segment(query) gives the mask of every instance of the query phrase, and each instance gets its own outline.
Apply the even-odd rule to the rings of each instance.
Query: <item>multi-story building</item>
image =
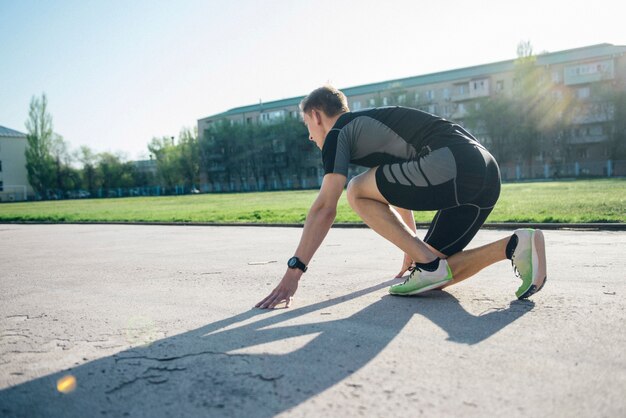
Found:
[[[548,77],[549,91],[541,93],[552,95],[559,101],[572,96],[582,104],[576,116],[570,121],[566,138],[568,148],[567,157],[558,152],[553,153],[543,145],[537,149],[532,161],[538,168],[525,167],[525,175],[520,172],[520,158],[513,158],[508,161],[501,161],[503,177],[508,179],[530,176],[551,176],[557,173],[547,164],[568,163],[573,168],[566,170],[562,168],[561,175],[595,174],[600,175],[626,175],[626,162],[618,168],[612,160],[607,143],[611,110],[603,116],[594,111],[596,87],[602,85],[623,89],[626,84],[626,46],[600,44],[574,49],[537,55],[534,62]],[[505,61],[346,88],[342,89],[348,98],[350,107],[354,111],[370,107],[396,105],[404,105],[418,108],[463,124],[481,99],[513,94],[516,81],[516,59]],[[198,120],[198,131],[201,137],[215,123],[246,124],[272,123],[290,117],[300,117],[298,106],[303,96],[239,107]],[[490,137],[477,128],[473,133],[482,141],[489,143]],[[591,163],[601,161],[597,167]]]
[[[28,175],[26,167],[26,158],[25,154],[27,143],[26,134],[1,126],[0,127],[0,202],[27,200],[29,196],[34,196],[34,192],[28,181]]]

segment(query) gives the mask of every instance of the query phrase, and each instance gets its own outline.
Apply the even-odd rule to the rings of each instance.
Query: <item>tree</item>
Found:
[[[511,99],[500,95],[493,98],[486,98],[478,101],[479,106],[470,106],[467,118],[469,128],[479,136],[478,132],[483,133],[487,136],[488,148],[498,161],[508,161],[514,153],[513,142],[513,128],[517,122],[517,115],[515,114],[514,103]]]
[[[97,155],[88,147],[86,146],[81,146],[79,150],[75,155],[75,157],[82,165],[81,178],[83,187],[87,189],[93,197],[96,193],[97,172],[95,167]]]
[[[53,188],[55,183],[55,176],[54,161],[51,155],[51,150],[53,135],[52,117],[47,110],[48,104],[45,93],[43,93],[41,99],[35,96],[31,98],[29,113],[29,117],[25,124],[28,132],[27,137],[26,162],[26,166],[28,174],[28,180],[33,189],[45,199],[47,190]]]
[[[307,138],[306,128],[298,118],[289,116],[282,120],[273,120],[274,123],[248,124],[232,123],[225,121],[218,123],[206,130],[198,142],[199,154],[201,158],[199,163],[209,182],[226,184],[227,190],[236,189],[247,185],[260,190],[266,187],[272,187],[273,180],[278,180],[278,187],[286,187],[291,180],[302,181],[311,171],[312,166],[319,166],[319,158],[314,151],[314,146]],[[315,163],[310,162],[315,157]]]
[[[160,138],[153,138],[148,147],[149,150],[157,161],[157,173],[167,188],[171,188],[182,182],[182,176],[180,170],[180,159],[179,150],[176,146],[173,137],[162,137]]]
[[[623,83],[616,81],[606,81],[596,86],[593,93],[594,101],[591,112],[593,118],[603,123],[604,132],[607,138],[607,154],[610,159],[615,160],[626,158],[626,89]]]
[[[517,49],[518,57],[515,63],[513,97],[513,106],[517,119],[512,127],[512,134],[516,145],[516,149],[523,161],[527,162],[529,166],[532,165],[533,156],[537,153],[540,141],[540,130],[541,118],[545,115],[544,111],[543,100],[550,87],[547,84],[547,79],[544,74],[544,70],[536,65],[536,57],[532,53],[532,47],[529,42],[520,42]]]
[[[307,175],[307,171],[313,166],[317,167],[320,163],[319,157],[315,152],[316,148],[312,141],[308,140],[308,133],[306,128],[300,120],[292,118],[277,126],[277,136],[285,143],[287,151],[286,156],[288,170],[291,174],[296,176],[301,185],[303,180]]]
[[[186,186],[193,186],[198,184],[200,175],[200,157],[197,128],[192,129],[184,128],[180,132],[178,146],[179,150],[178,154],[180,174]]]
[[[626,158],[626,92],[623,88],[613,92],[610,98],[613,105],[613,116],[608,135],[609,156],[614,160]]]
[[[123,188],[128,188],[133,186],[133,168],[131,164],[124,161],[122,156],[105,152],[98,155],[96,169],[99,182],[99,187],[107,192],[104,197],[117,195],[114,189]]]
[[[489,140],[490,149],[501,163],[510,161],[515,154],[530,168],[534,158],[543,150],[550,151],[543,154],[551,154],[553,148],[563,142],[563,133],[572,116],[573,102],[570,94],[562,89],[555,88],[548,72],[545,68],[537,65],[537,57],[533,55],[531,42],[522,42],[517,46],[518,57],[514,65],[514,83],[511,94],[500,93],[495,96],[481,100],[478,107],[470,110],[468,121],[471,126],[479,131],[483,131]]]
[[[67,192],[78,187],[80,182],[80,178],[75,170],[71,167],[72,159],[71,155],[69,151],[69,146],[62,136],[54,134],[51,143],[50,150],[53,162],[55,174],[55,186],[58,191]]]

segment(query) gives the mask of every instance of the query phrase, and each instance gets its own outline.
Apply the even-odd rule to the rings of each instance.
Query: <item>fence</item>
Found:
[[[602,177],[622,177],[626,176],[626,160],[620,160],[616,161],[608,160],[606,161],[592,161],[565,163],[551,163],[528,165],[508,163],[500,166],[501,172],[501,177],[503,181],[513,181],[539,179],[583,178]]]
[[[8,185],[4,186],[0,186],[0,202],[6,202],[23,201],[28,199],[28,187],[24,185]]]
[[[166,187],[158,185],[143,187],[98,189],[92,192],[81,190],[62,191],[58,190],[50,190],[43,196],[38,194],[26,196],[26,186],[4,186],[0,191],[0,202],[22,201],[27,199],[44,200],[94,198],[108,198],[150,196],[166,196],[205,193],[218,193],[313,189],[320,188],[322,176],[308,177],[285,177],[281,178],[272,176],[268,178],[250,178],[238,179],[228,182],[213,182],[189,186],[181,185]],[[543,164],[529,165],[509,163],[500,166],[502,180],[505,182],[543,179],[552,180],[568,178],[583,178],[626,177],[626,160],[610,161],[600,161],[576,162],[565,164]],[[350,178],[362,172],[363,168],[350,170]]]

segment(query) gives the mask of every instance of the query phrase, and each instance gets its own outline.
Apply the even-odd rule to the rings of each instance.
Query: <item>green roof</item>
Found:
[[[397,89],[404,89],[413,87],[457,80],[468,79],[493,73],[513,71],[516,59],[504,61],[422,75],[368,84],[341,89],[345,95],[349,97]],[[606,43],[550,53],[537,54],[537,65],[550,65],[608,56],[620,56],[626,53],[626,46],[619,46]],[[296,97],[234,108],[222,113],[207,117],[202,119],[225,117],[250,112],[283,108],[297,105],[305,96]]]

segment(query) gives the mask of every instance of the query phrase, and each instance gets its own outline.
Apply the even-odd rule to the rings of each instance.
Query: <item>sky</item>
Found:
[[[31,97],[46,94],[55,132],[68,142],[72,151],[86,145],[97,152],[119,153],[126,159],[148,158],[147,145],[153,137],[178,137],[180,129],[196,127],[197,120],[239,106],[303,95],[328,82],[340,88],[513,59],[519,41],[530,41],[535,53],[552,52],[602,43],[626,45],[626,26],[617,0],[528,0],[524,2],[448,0],[425,1],[413,0],[181,0],[173,1],[151,0],[55,0],[0,0],[0,125],[24,132]]]

